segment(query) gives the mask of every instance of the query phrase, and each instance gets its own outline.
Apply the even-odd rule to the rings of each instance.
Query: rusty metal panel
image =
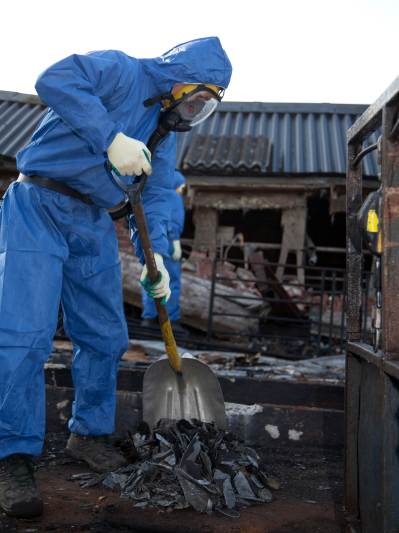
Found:
[[[352,341],[356,341],[360,340],[361,332],[361,303],[362,299],[361,290],[362,258],[361,251],[362,244],[361,235],[358,228],[357,214],[362,204],[362,165],[353,166],[353,161],[360,149],[360,144],[348,144],[348,175],[346,192],[347,198],[347,307],[347,328],[348,340]]]
[[[397,139],[392,139],[391,132],[397,118],[397,107],[386,106],[383,111],[383,130],[381,171],[384,187],[383,202],[382,243],[383,247],[382,260],[383,273],[382,280],[383,306],[383,344],[386,359],[399,359],[399,278],[398,272],[399,258],[399,143]]]
[[[383,485],[381,489],[383,505],[382,512],[384,523],[384,527],[383,531],[389,533],[397,533],[399,530],[399,458],[398,453],[399,431],[398,417],[399,409],[399,381],[384,374],[383,394],[385,399],[384,404],[384,410],[382,414],[382,418],[384,422],[384,426],[382,434],[383,443],[382,447],[383,451],[382,459],[384,476]]]
[[[399,390],[398,381],[391,378],[372,364],[362,362],[360,394],[359,430],[358,443],[359,483],[360,495],[359,499],[362,533],[397,533],[399,529],[399,461],[397,450],[399,436],[397,418],[399,406]]]
[[[347,367],[346,412],[346,463],[345,467],[346,487],[345,504],[349,522],[348,526],[363,533],[397,533],[399,529],[399,457],[398,453],[399,431],[398,419],[399,407],[399,366],[395,360],[399,360],[399,305],[398,301],[399,279],[399,143],[396,136],[399,130],[399,79],[398,77],[373,105],[362,116],[348,132],[347,230],[348,268],[348,333],[349,337]],[[382,120],[381,165],[382,199],[382,225],[376,231],[382,230],[382,249],[375,251],[382,256],[382,282],[383,342],[382,351],[373,350],[371,346],[360,342],[358,313],[360,304],[358,294],[361,283],[361,229],[357,227],[356,215],[360,208],[362,183],[361,164],[353,164],[354,158],[362,150],[362,141],[379,126]],[[358,518],[360,527],[355,526]]]
[[[385,106],[398,98],[399,90],[399,76],[392,83],[376,101],[375,103],[368,107],[366,111],[357,119],[353,126],[349,128],[347,135],[348,142],[360,142],[367,137],[369,133],[376,129],[381,122],[382,111]]]
[[[360,387],[361,375],[361,362],[354,356],[348,353],[346,364],[346,374],[347,378],[345,392],[345,433],[346,437],[345,456],[345,501],[346,511],[350,522],[357,520],[359,515],[358,486],[358,431]]]
[[[360,517],[362,525],[362,533],[370,533],[383,532],[381,526],[383,522],[383,500],[382,485],[383,481],[382,446],[382,437],[384,426],[384,422],[382,417],[384,408],[383,385],[384,377],[380,370],[371,364],[362,361],[359,406],[358,451],[358,466],[359,488],[360,494],[359,499]]]
[[[399,188],[395,188],[389,187],[384,190],[383,217],[383,310],[383,339],[385,356],[389,359],[399,359],[399,354],[399,277],[398,273],[399,257]],[[399,157],[399,145],[398,143],[397,153]]]

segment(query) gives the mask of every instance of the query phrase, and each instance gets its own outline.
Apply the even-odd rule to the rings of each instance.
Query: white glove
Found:
[[[172,243],[173,248],[172,255],[172,259],[175,261],[180,261],[180,260],[182,256],[182,251],[181,244],[180,240],[173,240]]]
[[[138,140],[129,137],[120,132],[115,137],[107,151],[109,161],[121,176],[132,175],[140,176],[143,172],[148,175],[152,174],[151,159],[151,154],[144,143]]]
[[[157,267],[157,269],[160,274],[158,281],[152,284],[148,277],[148,272],[147,267],[148,266],[144,265],[140,279],[141,284],[147,292],[152,298],[162,298],[161,304],[165,304],[171,296],[171,291],[169,286],[170,280],[169,274],[167,270],[164,265],[163,259],[161,255],[157,253],[154,253],[154,257]]]

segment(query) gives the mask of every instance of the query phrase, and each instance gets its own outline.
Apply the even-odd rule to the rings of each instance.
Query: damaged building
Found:
[[[189,189],[187,204],[189,211],[184,237],[192,241],[192,250],[215,254],[219,245],[230,245],[237,235],[242,235],[241,242],[267,243],[281,247],[278,257],[280,263],[286,263],[289,251],[299,255],[299,263],[303,263],[302,252],[308,248],[345,248],[344,226],[346,158],[345,136],[347,130],[366,109],[364,105],[267,103],[247,102],[222,102],[212,117],[190,132],[178,135],[177,166],[187,178]],[[0,190],[4,191],[12,179],[16,178],[15,155],[26,143],[47,109],[37,96],[0,91]],[[377,167],[375,158],[370,154],[364,161],[365,188],[370,190],[376,187]],[[368,142],[376,142],[375,134]]]
[[[281,324],[285,332],[288,324],[295,334],[306,332],[315,334],[320,344],[322,335],[332,336],[335,329],[342,338],[344,329],[343,307],[345,259],[345,209],[346,131],[366,109],[365,105],[223,102],[209,119],[189,132],[178,134],[177,166],[185,176],[188,184],[186,225],[182,238],[186,260],[183,276],[195,275],[197,309],[192,309],[193,295],[186,293],[188,304],[183,310],[183,322],[207,334],[208,340],[225,332],[231,342],[230,333],[245,321],[245,329],[238,329],[238,336],[265,336],[258,317],[268,315],[268,331],[280,336]],[[0,190],[4,191],[17,174],[15,163],[16,152],[27,142],[47,109],[37,96],[1,91],[0,96]],[[135,266],[127,228],[124,220],[116,221],[124,269],[133,272]],[[364,159],[364,195],[377,187],[377,165],[374,153]],[[125,281],[125,300],[136,307],[141,305],[139,284],[131,286]],[[374,133],[367,142],[374,143],[378,136]],[[237,300],[237,293],[249,300],[245,305],[243,299]],[[185,298],[184,278],[182,300]]]

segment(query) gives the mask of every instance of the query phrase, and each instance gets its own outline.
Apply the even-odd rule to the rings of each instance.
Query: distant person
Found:
[[[170,216],[167,233],[170,245],[169,248],[169,256],[164,257],[164,263],[170,277],[170,283],[171,295],[166,304],[168,312],[172,325],[175,330],[183,329],[180,324],[181,313],[180,308],[181,276],[181,271],[182,249],[180,239],[184,229],[185,213],[183,193],[186,185],[184,176],[180,172],[176,170],[173,179],[170,184],[171,186],[167,194],[167,201],[170,211]],[[157,325],[157,312],[154,300],[143,288],[142,293],[143,310],[142,313],[142,326],[148,326]]]

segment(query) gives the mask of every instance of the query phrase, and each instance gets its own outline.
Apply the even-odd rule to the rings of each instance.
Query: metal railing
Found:
[[[344,352],[346,339],[345,299],[346,283],[345,269],[309,265],[301,266],[284,264],[284,271],[288,272],[281,281],[276,278],[275,271],[280,264],[259,259],[259,253],[257,260],[248,261],[239,259],[230,259],[226,261],[217,256],[213,261],[208,315],[207,342],[229,343],[240,345],[248,350],[264,350],[273,355],[283,355],[283,353],[273,353],[280,342],[282,352],[287,349],[287,355],[300,357]],[[369,336],[371,319],[370,314],[372,293],[371,274],[365,271],[362,291],[364,303],[363,332],[365,338]],[[303,272],[304,283],[300,283],[295,273],[299,267]],[[226,285],[230,289],[226,293]]]

